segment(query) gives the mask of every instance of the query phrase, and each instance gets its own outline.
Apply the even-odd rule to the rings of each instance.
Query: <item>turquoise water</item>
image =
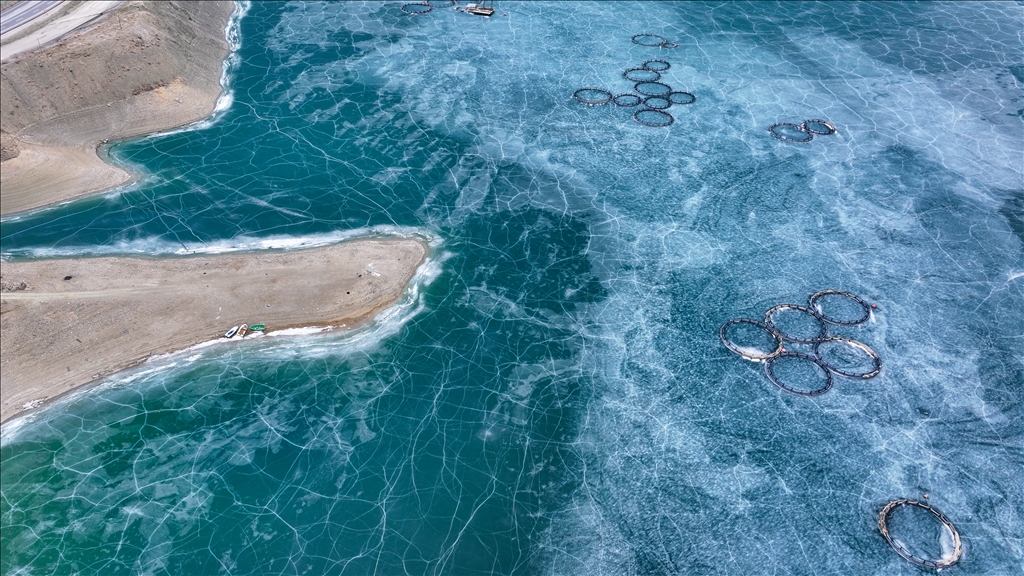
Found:
[[[0,573],[16,574],[917,574],[877,533],[877,513],[890,499],[924,497],[954,521],[964,542],[963,574],[1011,574],[1024,565],[1024,166],[1024,7],[1019,3],[500,3],[492,20],[441,9],[411,17],[391,3],[261,3],[253,3],[236,24],[239,43],[228,70],[231,104],[198,127],[114,145],[108,154],[141,174],[133,186],[0,222],[3,258],[145,253],[167,254],[323,244],[359,234],[421,236],[434,246],[430,263],[397,306],[357,333],[268,338],[233,346],[217,345],[159,358],[3,427]],[[726,351],[717,332],[730,317],[757,318],[778,302],[805,304],[810,293],[829,288],[849,290],[878,305],[867,324],[832,331],[865,342],[882,357],[882,373],[866,381],[838,378],[830,392],[812,399],[787,394],[766,381],[762,367]],[[676,123],[660,130],[633,123],[629,109],[578,104],[571,93],[584,85],[629,92],[621,72],[653,57],[672,63],[663,80],[698,97],[693,105],[671,107]],[[769,125],[815,118],[832,121],[839,133],[792,145],[769,136]],[[642,32],[661,34],[678,48],[639,47],[629,37]]]

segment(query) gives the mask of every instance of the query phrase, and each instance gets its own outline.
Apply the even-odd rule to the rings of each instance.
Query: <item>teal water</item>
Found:
[[[217,345],[160,358],[4,426],[0,452],[0,573],[15,574],[917,574],[877,533],[877,513],[892,498],[928,498],[956,524],[964,541],[963,574],[1012,574],[1024,564],[1024,390],[1024,7],[1019,3],[501,3],[490,21],[445,9],[410,17],[395,3],[258,3],[235,23],[239,43],[228,70],[231,104],[200,126],[114,145],[108,154],[142,175],[133,187],[0,221],[3,258],[204,252],[323,244],[353,235],[416,235],[430,240],[434,254],[401,303],[358,333],[268,338],[235,346]],[[884,361],[880,376],[862,381],[838,378],[830,392],[810,399],[787,394],[765,380],[762,366],[732,355],[717,338],[721,324],[829,288],[853,291],[878,306],[867,324],[833,331],[869,344]],[[630,91],[622,71],[656,56],[672,63],[663,80],[698,97],[693,105],[672,107],[675,123],[664,129],[642,127],[622,107],[583,107],[570,96],[583,85]],[[839,131],[798,146],[771,138],[768,125],[827,118]],[[680,45],[672,49],[638,46],[629,37],[654,32]]]

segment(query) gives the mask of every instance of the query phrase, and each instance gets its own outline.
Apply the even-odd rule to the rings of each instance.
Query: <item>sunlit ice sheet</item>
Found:
[[[204,350],[200,357],[46,410],[3,441],[3,501],[4,572],[71,566],[94,571],[629,574],[916,573],[877,533],[877,514],[890,499],[925,496],[956,524],[965,543],[964,569],[977,574],[1006,574],[1020,565],[1022,433],[1024,220],[1022,152],[1020,5],[887,3],[796,4],[504,3],[489,21],[445,8],[411,17],[393,3],[254,4],[241,21],[231,106],[212,125],[113,147],[110,155],[144,174],[137,187],[0,222],[4,254],[31,257],[144,247],[248,246],[275,238],[316,238],[379,227],[435,233],[450,254],[436,280],[421,288],[423,309],[362,349],[321,335]],[[766,381],[762,366],[731,354],[717,338],[721,325],[829,288],[848,290],[877,305],[868,323],[835,331],[868,344],[883,358],[882,373],[870,380],[839,379],[828,393],[811,399],[789,395]],[[663,81],[697,96],[695,104],[669,108],[676,122],[658,130],[635,123],[630,109],[579,104],[570,95],[585,85],[630,92],[622,72],[654,57],[671,62]],[[836,125],[837,133],[797,145],[771,138],[769,125],[818,118]],[[640,47],[629,38],[644,31],[666,37],[676,48]]]

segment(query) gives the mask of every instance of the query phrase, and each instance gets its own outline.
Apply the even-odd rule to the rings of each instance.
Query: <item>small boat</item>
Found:
[[[255,324],[251,326],[250,325],[249,329],[251,332],[255,332],[262,331],[266,328],[264,324]]]
[[[239,326],[235,326],[228,330],[225,334],[225,338],[231,338],[238,332]]]
[[[239,327],[238,336],[243,339],[248,329],[249,328],[247,324],[244,324]]]
[[[481,2],[474,4],[466,4],[465,12],[476,15],[488,17],[492,16],[496,10],[493,7],[493,0],[491,2],[489,7],[486,0],[481,0]]]

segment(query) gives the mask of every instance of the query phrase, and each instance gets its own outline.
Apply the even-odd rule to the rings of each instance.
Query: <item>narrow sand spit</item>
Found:
[[[399,299],[427,254],[427,245],[413,239],[367,239],[307,250],[161,258],[88,258],[3,263],[0,303],[0,422],[22,411],[106,375],[140,363],[151,355],[166,353],[221,337],[228,328],[244,323],[265,323],[268,331],[305,326],[352,326],[372,317]]]

